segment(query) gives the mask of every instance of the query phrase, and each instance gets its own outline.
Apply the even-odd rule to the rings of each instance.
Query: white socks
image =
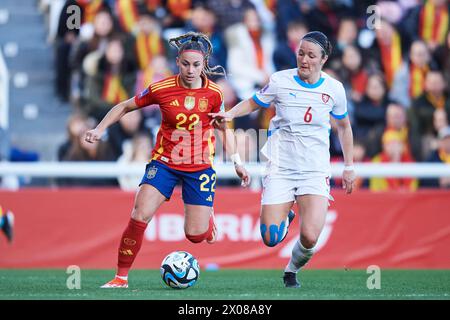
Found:
[[[297,273],[301,267],[302,268],[309,261],[314,253],[314,247],[309,249],[304,248],[299,239],[295,244],[292,250],[292,254],[290,260],[285,269],[285,272],[290,272]]]

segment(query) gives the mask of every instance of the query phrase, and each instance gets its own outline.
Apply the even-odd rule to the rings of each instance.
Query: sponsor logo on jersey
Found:
[[[188,110],[192,110],[195,106],[195,97],[191,96],[186,96],[184,102],[184,107]]]
[[[327,94],[322,94],[322,101],[326,104],[329,100],[330,96]]]
[[[202,98],[199,101],[199,103],[198,107],[200,112],[205,112],[207,110],[208,104],[208,99],[204,98]]]

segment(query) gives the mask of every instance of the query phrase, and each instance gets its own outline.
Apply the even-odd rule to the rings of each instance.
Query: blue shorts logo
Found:
[[[154,166],[150,168],[149,169],[147,173],[147,178],[150,179],[154,178],[158,170],[159,169]]]

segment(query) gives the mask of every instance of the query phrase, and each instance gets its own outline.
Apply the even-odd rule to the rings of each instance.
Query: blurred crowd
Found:
[[[323,70],[344,83],[347,93],[349,114],[354,132],[356,162],[438,162],[450,164],[450,63],[449,2],[445,0],[358,1],[354,0],[84,0],[66,0],[50,23],[56,25],[53,40],[56,55],[55,74],[55,88],[59,97],[73,106],[73,113],[67,121],[68,140],[59,148],[58,157],[60,161],[146,161],[150,154],[161,118],[158,106],[151,106],[129,114],[109,129],[106,138],[98,144],[85,144],[82,135],[86,129],[94,127],[112,106],[137,94],[151,83],[177,73],[175,62],[176,52],[168,46],[167,39],[189,31],[203,32],[211,39],[214,49],[210,64],[223,66],[229,76],[212,79],[223,89],[226,108],[230,108],[266,84],[270,75],[275,71],[296,67],[296,51],[301,37],[310,30],[319,30],[325,33],[333,43],[333,52]],[[266,129],[274,113],[273,109],[258,111],[234,121],[233,126],[238,132],[242,156],[246,161],[258,161],[259,136],[245,134],[250,129]],[[450,179],[375,178],[358,181],[358,186],[375,190],[416,189],[420,186],[450,187]],[[84,184],[119,185],[126,189],[135,188],[137,183],[134,179],[89,181]],[[332,121],[331,150],[332,161],[342,161],[342,152]],[[67,21],[73,21],[73,4],[81,9],[80,28],[69,29]],[[84,183],[72,179],[60,181],[63,186]]]

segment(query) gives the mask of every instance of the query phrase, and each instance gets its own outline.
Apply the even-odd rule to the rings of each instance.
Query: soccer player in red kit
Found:
[[[159,104],[162,114],[162,123],[157,136],[157,141],[136,195],[135,202],[128,225],[123,233],[118,250],[118,266],[115,278],[101,287],[104,288],[128,288],[128,272],[141,247],[145,229],[158,208],[171,197],[175,185],[182,180],[182,194],[185,210],[185,233],[187,238],[194,243],[205,241],[212,244],[216,239],[216,228],[214,223],[213,206],[216,178],[216,173],[212,167],[215,139],[213,131],[215,127],[223,131],[226,138],[226,148],[234,161],[236,173],[242,180],[242,186],[248,186],[250,178],[235,151],[234,135],[223,125],[211,121],[207,113],[220,111],[223,107],[223,96],[219,87],[207,78],[207,74],[212,74],[218,67],[212,68],[208,65],[208,59],[212,51],[212,46],[208,38],[202,34],[190,32],[179,37],[170,39],[168,43],[178,49],[177,65],[180,71],[177,75],[152,84],[140,94],[113,107],[95,129],[88,131],[85,138],[90,143],[98,141],[109,126],[116,122],[126,113],[151,104]]]

